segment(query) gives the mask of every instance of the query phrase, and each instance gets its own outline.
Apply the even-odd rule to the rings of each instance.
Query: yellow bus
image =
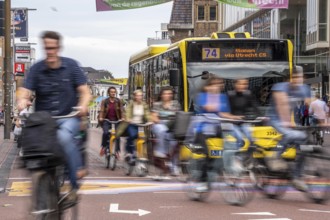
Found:
[[[249,32],[215,32],[211,34],[211,39],[215,39],[232,38],[251,38],[251,36]]]
[[[235,78],[249,78],[249,88],[255,96],[259,105],[266,108],[269,103],[271,87],[275,83],[281,82],[289,78],[292,68],[293,46],[290,40],[270,39],[240,38],[212,39],[207,38],[188,38],[168,46],[162,51],[146,56],[145,52],[132,56],[129,62],[129,78],[128,83],[130,95],[135,89],[139,88],[143,90],[145,98],[150,105],[157,100],[161,87],[166,86],[173,86],[176,92],[175,98],[180,102],[184,111],[196,111],[197,106],[195,106],[194,97],[206,80],[205,71],[207,71],[225,79],[225,89],[229,90],[233,89],[232,82]]]

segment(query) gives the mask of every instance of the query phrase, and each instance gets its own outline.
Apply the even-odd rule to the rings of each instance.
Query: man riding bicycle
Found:
[[[104,153],[106,148],[109,144],[108,142],[110,133],[109,132],[109,128],[110,130],[111,126],[110,122],[104,120],[104,119],[108,119],[110,121],[117,121],[121,119],[123,119],[124,113],[122,101],[118,98],[116,97],[117,93],[117,91],[115,87],[109,87],[107,91],[109,98],[105,99],[101,102],[101,107],[100,112],[98,116],[99,123],[102,124],[103,131],[102,140],[102,144],[100,154],[102,157]],[[117,157],[120,150],[120,138],[116,138],[116,144],[115,151]],[[117,124],[119,123],[115,124],[115,129],[117,129],[119,124]]]
[[[31,105],[30,98],[34,90],[35,94],[35,111],[47,111],[53,116],[62,116],[70,113],[73,107],[79,107],[79,117],[57,119],[58,128],[57,137],[66,157],[66,161],[69,172],[70,181],[72,190],[67,194],[66,199],[70,202],[74,202],[78,199],[77,195],[78,185],[77,180],[87,175],[87,171],[83,167],[82,156],[75,138],[79,132],[80,128],[80,117],[88,115],[88,105],[91,97],[87,83],[87,79],[85,75],[82,71],[77,62],[70,58],[62,57],[58,55],[61,48],[61,37],[59,33],[52,31],[44,31],[41,36],[46,54],[46,58],[36,63],[31,67],[29,72],[26,76],[24,86],[19,88],[17,92],[17,104],[19,111]]]
[[[276,130],[282,134],[282,138],[279,145],[283,146],[281,150],[277,152],[276,158],[271,158],[268,162],[268,164],[272,170],[276,171],[283,170],[287,169],[287,163],[283,160],[281,156],[288,146],[289,145],[294,145],[299,148],[299,144],[303,143],[306,140],[307,136],[303,131],[294,130],[293,127],[295,126],[292,120],[292,113],[293,109],[297,104],[303,102],[309,104],[311,95],[309,87],[303,83],[303,69],[299,66],[295,66],[293,70],[290,82],[285,82],[279,83],[274,85],[272,89],[272,107],[268,113],[271,120],[271,124]],[[307,186],[300,178],[303,166],[303,156],[297,155],[294,172],[293,173],[293,186],[302,191],[307,191]]]

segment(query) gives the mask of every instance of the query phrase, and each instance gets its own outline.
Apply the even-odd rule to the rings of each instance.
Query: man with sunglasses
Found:
[[[44,31],[41,36],[43,42],[46,58],[34,64],[27,75],[24,86],[19,88],[17,92],[17,104],[19,111],[31,105],[30,98],[34,90],[35,93],[35,111],[44,111],[48,112],[53,116],[60,116],[67,115],[72,111],[72,107],[79,107],[80,112],[78,117],[57,119],[58,128],[57,137],[66,157],[65,158],[68,167],[71,186],[72,190],[68,193],[66,198],[71,202],[75,202],[78,198],[77,195],[78,185],[77,181],[88,173],[83,167],[82,156],[79,150],[79,147],[75,138],[78,134],[80,129],[80,119],[88,114],[88,105],[91,97],[89,89],[87,85],[87,78],[75,60],[68,58],[59,56],[61,45],[61,37],[59,33],[52,31]]]

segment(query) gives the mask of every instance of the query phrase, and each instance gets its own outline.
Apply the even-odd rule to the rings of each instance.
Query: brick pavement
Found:
[[[7,182],[13,163],[18,151],[16,147],[16,143],[13,139],[13,136],[12,138],[8,140],[4,140],[4,128],[2,125],[0,128],[0,193],[4,192],[6,187]]]

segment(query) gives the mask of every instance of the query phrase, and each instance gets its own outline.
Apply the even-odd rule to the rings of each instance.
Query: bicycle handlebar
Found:
[[[106,121],[112,124],[118,124],[120,122],[124,120],[111,121],[108,119],[104,119],[104,121]]]
[[[72,107],[72,112],[69,113],[69,114],[61,116],[52,116],[52,118],[57,119],[69,118],[77,116],[80,112],[80,108],[78,107]],[[18,117],[23,120],[27,118],[32,113],[25,113],[22,115]]]
[[[225,118],[217,117],[216,118],[214,114],[211,115],[207,114],[201,114],[208,119],[221,121],[224,122],[232,122],[249,123],[259,123],[263,121],[264,119],[263,117],[259,117],[254,120],[248,120],[240,119],[242,120],[236,119],[231,119]],[[213,115],[213,117],[211,116]]]
[[[149,122],[145,123],[136,123],[138,124],[132,123],[133,124],[139,127],[145,127],[149,126],[153,124],[153,122]]]

